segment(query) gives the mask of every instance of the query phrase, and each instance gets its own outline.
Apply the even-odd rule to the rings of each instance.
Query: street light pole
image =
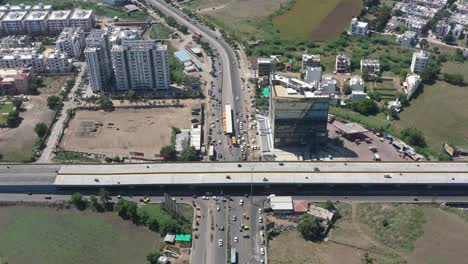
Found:
[[[250,173],[251,179],[251,185],[250,183],[251,187],[250,198],[251,201],[250,201],[252,205],[253,197],[252,199],[253,191],[253,172],[254,168],[251,168],[251,175]]]

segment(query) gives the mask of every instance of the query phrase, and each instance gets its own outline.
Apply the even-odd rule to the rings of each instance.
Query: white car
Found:
[[[202,200],[208,200],[210,199],[206,196],[202,196]]]
[[[220,207],[218,207],[215,209],[219,212],[220,211]]]
[[[234,215],[233,217],[232,215],[232,221],[236,221],[237,219],[238,218]]]
[[[264,255],[264,248],[262,247],[261,246],[260,251],[261,255]]]
[[[236,235],[234,238],[234,242],[237,243],[238,243],[238,237]]]
[[[262,217],[259,217],[258,220],[259,223],[262,223],[263,221]]]
[[[243,206],[243,202],[244,203],[242,199],[240,199],[239,204],[241,206]]]
[[[219,239],[218,242],[219,247],[222,247],[223,245],[223,240],[221,239]],[[263,255],[263,254],[262,253],[262,255]]]
[[[239,101],[239,97],[236,97],[236,101]]]
[[[260,207],[258,210],[259,215],[260,214],[262,214],[262,209]]]

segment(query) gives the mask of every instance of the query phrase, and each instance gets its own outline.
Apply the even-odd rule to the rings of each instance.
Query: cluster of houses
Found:
[[[393,9],[393,13],[398,15],[391,17],[386,26],[385,32],[392,33],[403,26],[407,30],[402,34],[397,36],[397,42],[404,46],[412,46],[416,45],[418,36],[424,34],[430,20],[434,18],[436,14],[447,7],[447,0],[406,0],[401,2],[397,2]],[[468,2],[461,0],[459,0],[453,4],[456,8],[450,11],[450,16],[437,22],[436,28],[433,34],[440,39],[444,39],[448,34],[452,34],[455,40],[463,36],[467,37],[464,33],[468,24]]]

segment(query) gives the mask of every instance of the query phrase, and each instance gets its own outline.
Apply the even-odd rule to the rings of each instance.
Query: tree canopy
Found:
[[[416,128],[412,127],[408,128],[406,128],[401,131],[401,135],[403,140],[407,143],[414,146],[421,147],[425,147],[426,143],[425,138],[422,131]]]
[[[47,128],[48,129],[46,124],[42,122],[40,122],[36,124],[34,129],[39,138],[43,138],[47,132]]]
[[[318,218],[315,217],[309,214],[306,214],[302,216],[300,221],[297,227],[299,231],[302,235],[304,239],[312,241],[318,241],[322,240],[323,236],[324,228],[321,224]]]

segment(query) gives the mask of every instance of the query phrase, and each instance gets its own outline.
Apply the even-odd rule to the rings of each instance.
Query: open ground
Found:
[[[66,263],[146,263],[146,256],[150,253],[159,249],[160,241],[160,236],[144,227],[135,225],[128,221],[124,221],[114,213],[94,213],[90,211],[80,212],[72,209],[58,210],[54,208],[15,206],[13,207],[0,207],[0,257],[3,262],[22,264],[31,263],[43,264]]]
[[[363,2],[359,0],[330,0],[326,1],[314,0],[296,0],[291,9],[283,14],[274,18],[273,21],[274,26],[279,30],[282,37],[288,38],[293,37],[303,39],[322,40],[335,39],[342,31],[346,29],[350,19],[358,13]]]
[[[290,1],[286,0],[223,0],[219,1],[211,0],[194,0],[187,4],[191,9],[211,19],[218,25],[230,32],[243,39],[248,39],[250,36],[258,39],[272,39],[276,37],[321,40],[333,39],[341,33],[346,27],[351,17],[358,14],[362,4],[360,0],[333,0],[329,1],[313,0],[296,0],[289,10],[284,10]],[[283,13],[276,17],[275,14]]]
[[[268,17],[281,7],[281,4],[285,4],[289,0],[196,0],[188,2],[188,7],[206,17],[222,28],[235,35],[241,38],[246,38],[249,36],[253,36],[257,38],[267,38],[273,31],[271,24]]]
[[[468,223],[455,214],[440,209],[432,205],[380,204],[339,204],[340,213],[342,216],[328,235],[329,241],[320,243],[306,242],[296,230],[287,231],[270,241],[269,258],[271,263],[343,263],[358,264],[364,262],[366,254],[375,263],[445,263],[456,262],[461,259],[466,259],[467,255],[464,245],[468,244]]]
[[[8,128],[0,129],[0,152],[3,156],[3,161],[16,161],[23,162],[31,160],[33,146],[37,137],[34,128],[37,123],[43,122],[50,126],[53,118],[53,111],[48,108],[47,103],[47,97],[53,95],[58,95],[60,90],[68,79],[73,77],[67,76],[57,76],[55,77],[44,77],[43,80],[45,87],[39,89],[40,95],[30,96],[30,101],[23,103],[20,113],[20,117],[22,120],[19,126],[15,128]]]
[[[103,154],[128,156],[130,152],[143,152],[145,158],[154,158],[159,152],[162,147],[170,144],[171,132],[171,127],[182,128],[190,128],[192,115],[191,114],[191,108],[200,102],[197,100],[186,100],[182,101],[183,107],[165,107],[149,109],[118,109],[112,112],[94,111],[77,111],[65,132],[65,135],[62,141],[62,148],[67,151],[74,151]],[[103,125],[96,128],[95,123],[102,123]]]

